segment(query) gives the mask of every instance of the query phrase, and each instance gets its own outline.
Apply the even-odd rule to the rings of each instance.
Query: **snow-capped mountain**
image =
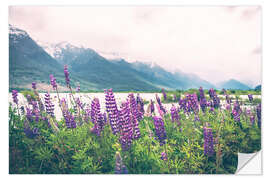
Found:
[[[61,42],[57,43],[53,43],[45,42],[37,40],[37,44],[40,46],[49,54],[54,58],[58,60],[62,60],[63,59],[63,55],[64,51],[71,51],[75,52],[78,51],[79,53],[81,48],[72,45],[66,41]]]
[[[39,81],[45,83],[49,83],[49,75],[52,74],[58,79],[60,84],[64,84],[63,65],[67,64],[72,75],[73,82],[80,82],[81,88],[87,90],[92,89],[99,90],[109,88],[121,91],[132,90],[159,90],[160,88],[171,89],[181,89],[198,88],[201,86],[208,88],[214,87],[214,85],[193,74],[181,72],[180,70],[173,72],[165,69],[154,62],[149,62],[145,63],[140,61],[130,63],[124,59],[126,57],[118,53],[106,53],[112,56],[110,60],[98,52],[92,49],[83,47],[79,47],[65,41],[55,44],[38,41],[33,40],[25,31],[10,25],[9,34],[9,60],[10,84],[12,87],[16,87],[29,84],[33,81]]]
[[[126,54],[122,54],[114,52],[96,51],[89,48],[79,47],[73,45],[67,42],[63,42],[55,44],[43,43],[38,40],[38,44],[45,49],[48,53],[62,64],[67,64],[74,69],[83,76],[90,76],[89,69],[95,65],[104,63],[102,66],[103,70],[111,66],[110,62],[114,64],[112,66],[118,65],[114,69],[120,68],[117,73],[121,73],[121,69],[129,69],[129,72],[136,71],[136,76],[143,76],[142,79],[151,83],[158,87],[161,87],[173,89],[178,88],[178,89],[197,88],[202,84],[206,88],[215,87],[210,83],[201,79],[197,76],[185,73],[179,71],[172,73],[154,62],[146,62],[136,61],[133,63],[129,63],[124,59]],[[86,68],[87,67],[85,74],[82,69]],[[96,68],[90,71],[95,72]],[[98,74],[99,72],[94,73]]]
[[[9,37],[12,39],[13,43],[18,43],[20,39],[22,39],[29,36],[26,31],[19,29],[11,25],[9,25]]]
[[[87,55],[90,56],[95,56],[97,53],[93,50],[89,48],[86,48],[82,46],[79,47],[72,44],[66,41],[64,41],[57,43],[51,43],[39,41],[37,39],[37,42],[39,45],[41,47],[49,54],[60,63],[63,64],[69,64],[74,61],[80,56],[85,53],[89,54]]]

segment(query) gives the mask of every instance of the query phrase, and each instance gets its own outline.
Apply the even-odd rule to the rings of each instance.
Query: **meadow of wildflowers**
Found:
[[[232,101],[225,90],[223,92],[226,102],[223,106],[215,90],[211,88],[206,94],[202,87],[195,93],[184,93],[182,97],[177,94],[172,95],[173,100],[178,103],[167,110],[163,104],[169,97],[162,88],[162,100],[158,95],[146,105],[139,94],[129,93],[125,100],[118,106],[112,89],[105,89],[104,94],[106,102],[104,112],[101,108],[100,100],[95,97],[87,105],[82,102],[79,97],[75,97],[75,93],[80,91],[79,84],[74,92],[71,86],[68,67],[64,66],[64,72],[66,84],[70,91],[70,98],[71,104],[66,103],[69,100],[58,96],[57,80],[50,74],[51,89],[57,92],[58,105],[61,109],[62,117],[60,121],[56,120],[54,112],[55,107],[51,101],[51,96],[49,92],[46,93],[44,99],[38,94],[36,81],[32,83],[33,96],[27,95],[27,104],[19,108],[18,103],[18,91],[12,90],[13,102],[10,102],[9,111],[9,173],[14,174],[226,174],[235,173],[237,166],[237,152],[250,153],[261,150],[261,104],[254,101],[252,94],[248,95],[249,106],[244,108],[241,100]]]

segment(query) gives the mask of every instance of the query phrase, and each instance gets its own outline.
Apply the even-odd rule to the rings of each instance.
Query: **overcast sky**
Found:
[[[211,82],[215,83],[233,78],[254,85],[261,84],[261,8],[257,6],[233,7],[182,6],[166,7],[159,6],[153,7],[149,6],[121,7],[100,6],[94,7],[65,7],[57,6],[53,7],[25,6],[12,6],[9,10],[9,23],[27,31],[33,39],[53,43],[67,41],[75,45],[80,45],[94,49],[100,52],[111,52],[118,53],[123,57],[130,62],[139,61],[150,62],[154,62],[169,70],[174,71],[178,69],[184,72],[197,74],[202,78]]]

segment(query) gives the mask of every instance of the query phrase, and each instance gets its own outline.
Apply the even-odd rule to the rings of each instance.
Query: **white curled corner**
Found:
[[[238,153],[238,163],[237,170],[235,173],[235,174],[244,175],[252,174],[254,175],[258,175],[262,174],[261,155],[261,151],[254,153]]]

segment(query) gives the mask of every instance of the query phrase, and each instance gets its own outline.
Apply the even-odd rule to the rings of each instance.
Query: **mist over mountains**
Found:
[[[82,90],[100,90],[112,88],[116,91],[155,91],[163,88],[171,90],[176,89],[184,89],[204,87],[205,89],[214,88],[239,89],[247,90],[251,88],[241,82],[233,79],[216,85],[209,82],[192,73],[186,73],[179,70],[175,72],[170,72],[155,63],[146,63],[139,61],[133,63],[129,63],[124,59],[119,58],[115,59],[107,59],[94,50],[89,48],[75,46],[67,42],[62,42],[55,44],[46,43],[33,40],[29,34],[25,31],[10,25],[9,28],[9,83],[11,88],[25,88],[30,87],[31,82],[35,81],[44,85],[49,84],[49,75],[52,74],[56,77],[57,83],[64,88],[65,84],[63,69],[64,64],[68,65],[70,73],[72,85],[73,87],[80,84]]]

